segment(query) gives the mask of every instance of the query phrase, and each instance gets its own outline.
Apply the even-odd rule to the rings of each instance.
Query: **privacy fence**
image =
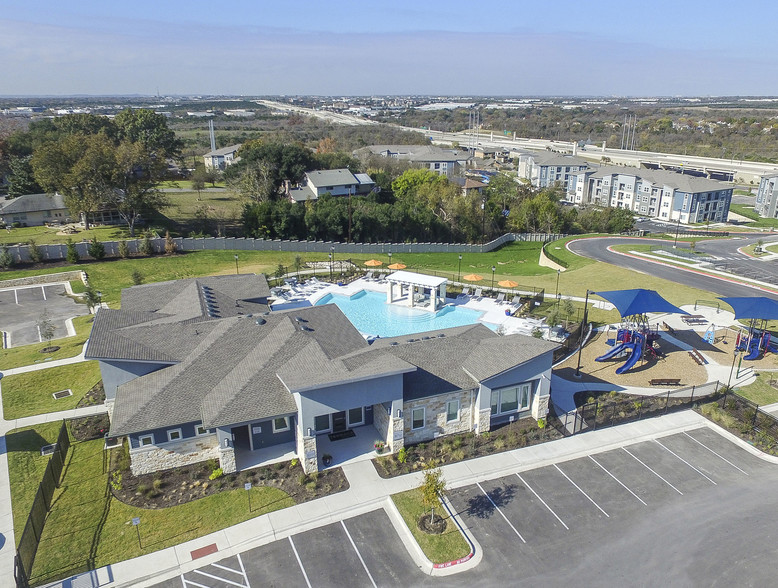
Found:
[[[55,491],[61,484],[63,471],[67,455],[71,445],[67,424],[63,421],[57,439],[40,483],[18,545],[14,563],[14,572],[17,588],[28,588],[35,557],[48,513],[51,507]]]
[[[281,252],[353,254],[422,253],[480,253],[492,251],[508,243],[517,241],[546,242],[562,238],[567,235],[552,233],[507,233],[492,241],[482,244],[432,243],[349,243],[322,241],[272,240],[248,238],[218,237],[193,238],[185,237],[173,238],[177,251],[224,250],[239,251],[277,251]],[[35,245],[39,251],[41,259],[56,261],[66,259],[67,244]],[[7,248],[16,263],[30,262],[30,244],[18,244]],[[119,257],[120,241],[103,241],[106,257]],[[155,253],[165,253],[166,238],[157,237],[150,240]],[[129,254],[140,254],[142,239],[126,240]],[[88,252],[89,242],[83,241],[75,244],[79,256],[84,259],[90,259]]]

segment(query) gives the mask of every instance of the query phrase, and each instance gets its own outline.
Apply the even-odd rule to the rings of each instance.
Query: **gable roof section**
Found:
[[[559,344],[541,339],[522,335],[508,335],[496,339],[486,340],[474,348],[462,365],[463,369],[479,382],[483,382],[508,370],[523,364],[545,353],[552,351],[557,348]]]
[[[347,168],[328,170],[318,170],[306,172],[306,176],[309,182],[317,188],[321,188],[329,186],[346,185],[358,185],[359,181]]]
[[[0,209],[0,214],[13,214],[39,212],[54,210],[68,209],[64,202],[64,197],[58,193],[53,194],[32,194],[22,195],[7,201]]]

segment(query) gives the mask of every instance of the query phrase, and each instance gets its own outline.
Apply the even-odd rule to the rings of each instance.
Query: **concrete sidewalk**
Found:
[[[351,488],[343,492],[267,514],[185,543],[133,559],[111,565],[78,577],[77,584],[87,586],[149,586],[235,554],[299,533],[381,508],[392,494],[418,487],[422,479],[422,472],[417,472],[388,479],[380,478],[369,460],[342,466]],[[691,410],[579,435],[542,444],[443,466],[444,476],[451,489],[494,478],[613,449],[618,447],[661,437],[707,425],[708,421]],[[211,555],[193,560],[192,551],[215,543],[219,551]],[[73,578],[51,585],[64,587],[75,585]]]

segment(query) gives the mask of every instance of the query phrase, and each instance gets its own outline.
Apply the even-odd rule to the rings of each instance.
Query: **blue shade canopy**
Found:
[[[736,319],[778,319],[778,302],[772,299],[761,296],[756,296],[752,297],[720,297],[719,299],[727,303],[733,308]]]
[[[629,290],[622,290],[599,292],[593,293],[614,304],[622,317],[645,314],[651,312],[665,312],[670,313],[689,314],[668,302],[655,291],[646,289],[631,289]]]

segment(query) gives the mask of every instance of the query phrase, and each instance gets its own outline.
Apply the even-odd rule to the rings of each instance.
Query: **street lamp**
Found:
[[[97,291],[96,293],[98,298],[98,310],[101,308],[102,304],[102,293],[101,291]]]
[[[329,255],[329,261],[330,277],[330,281],[331,283],[333,279],[332,274],[332,259],[333,255],[331,251],[328,255]]]
[[[556,292],[555,296],[556,298],[557,309],[559,306],[560,297],[559,294],[559,281],[561,270],[557,268]]]
[[[458,277],[457,282],[461,281],[461,268],[462,256],[460,253],[458,257],[459,258],[458,273]]]
[[[577,363],[575,377],[580,377],[580,372],[581,356],[584,338],[584,330],[588,320],[588,297],[590,292],[587,288],[586,294],[584,308],[583,320],[581,325],[581,329],[579,337],[579,347]]]
[[[681,212],[679,208],[678,212],[677,225],[674,243],[673,248],[677,248],[677,244],[680,226],[680,218]]]
[[[332,262],[331,265],[334,263],[335,259],[334,248],[335,250],[334,246],[331,246],[331,258]]]
[[[392,264],[391,259],[392,261],[392,252],[390,251],[388,252],[389,262],[390,267]]]
[[[236,267],[236,275],[240,274],[239,273],[238,262],[238,254],[234,254],[234,258]]]
[[[494,282],[496,267],[493,265],[491,268],[492,273],[491,290],[494,291]]]

